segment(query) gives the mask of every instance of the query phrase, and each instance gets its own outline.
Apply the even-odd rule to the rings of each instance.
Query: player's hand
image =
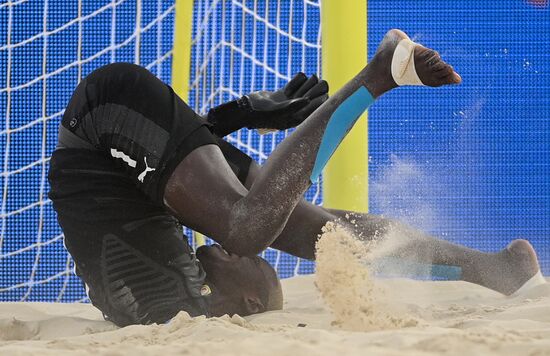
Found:
[[[328,83],[322,79],[321,81],[314,75],[308,78],[305,74],[300,72],[281,89],[273,92],[269,91],[262,91],[254,92],[244,96],[243,99],[247,101],[249,106],[249,113],[246,127],[250,128],[261,129],[271,129],[284,130],[290,128],[295,127],[301,123],[324,102],[328,99]]]

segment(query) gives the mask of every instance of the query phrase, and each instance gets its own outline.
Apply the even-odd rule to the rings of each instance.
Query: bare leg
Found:
[[[381,242],[381,249],[378,257],[394,257],[422,263],[461,267],[461,280],[484,286],[508,295],[514,292],[538,272],[539,266],[535,252],[530,244],[524,240],[515,240],[508,247],[497,253],[485,253],[430,236],[420,231],[393,220],[375,215],[323,208],[302,200],[298,204],[291,215],[284,229],[271,246],[297,256],[310,259],[314,259],[315,244],[323,226],[330,221],[336,221],[354,233],[358,237],[367,241],[377,240]],[[252,163],[245,185],[249,187],[262,169],[259,165]],[[384,242],[388,242],[389,248],[384,248]]]
[[[165,192],[165,202],[183,222],[211,236],[229,251],[244,256],[257,254],[270,245],[281,234],[292,212],[301,199],[316,171],[321,169],[335,147],[345,135],[345,130],[338,131],[340,122],[351,124],[368,105],[361,106],[361,100],[372,99],[397,86],[389,70],[396,45],[407,36],[399,31],[390,31],[382,43],[379,51],[370,64],[305,120],[272,154],[248,191],[234,176],[217,147],[203,146],[189,154],[178,166],[169,180]],[[460,77],[432,51],[415,44],[413,58],[417,73],[424,83],[435,86],[460,82]],[[320,155],[320,150],[326,142],[330,142],[328,154]],[[339,131],[337,137],[330,135]]]
[[[497,253],[486,253],[432,237],[427,234],[398,222],[372,215],[344,211],[330,210],[331,213],[341,218],[349,215],[349,220],[355,221],[356,229],[363,231],[376,231],[375,236],[382,240],[386,238],[395,240],[389,242],[387,250],[382,247],[382,254],[429,264],[443,265],[460,267],[462,280],[481,285],[508,295],[514,292],[539,271],[539,266],[536,254],[529,242],[525,240],[514,240],[504,249]],[[369,235],[363,235],[367,240]]]
[[[166,205],[187,225],[211,236],[229,250],[239,254],[253,254],[270,245],[302,257],[313,258],[314,245],[322,226],[338,216],[336,212],[309,205],[301,200],[302,195],[309,185],[310,177],[322,137],[332,114],[343,100],[356,88],[364,85],[375,98],[396,86],[390,76],[387,64],[391,55],[391,43],[399,39],[399,33],[391,33],[369,66],[311,116],[296,132],[279,147],[249,187],[244,187],[232,172],[217,146],[204,146],[192,152],[178,167],[168,182],[165,194]],[[416,258],[463,266],[463,279],[509,293],[525,282],[524,276],[530,274],[536,264],[536,257],[526,242],[520,241],[513,244],[497,258],[489,259],[488,255],[434,239],[426,235],[410,233],[415,236],[412,250],[421,253]],[[423,82],[436,86],[446,83],[457,83],[459,79],[449,66],[444,64],[433,51],[417,46],[414,52],[414,59],[417,70]],[[371,216],[364,216],[362,234],[368,238],[376,235],[384,221]],[[505,278],[509,283],[484,272],[500,266],[509,274],[515,274],[517,266],[528,260],[517,278]]]

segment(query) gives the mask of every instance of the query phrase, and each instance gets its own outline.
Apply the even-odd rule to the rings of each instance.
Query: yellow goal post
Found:
[[[322,45],[322,77],[329,82],[330,93],[334,93],[359,72],[367,64],[367,0],[323,0],[321,9]],[[357,122],[328,163],[323,173],[323,203],[325,207],[362,212],[368,212],[368,129],[367,112]]]

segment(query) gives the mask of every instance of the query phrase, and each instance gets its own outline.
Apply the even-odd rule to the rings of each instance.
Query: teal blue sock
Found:
[[[389,272],[391,276],[406,277],[420,279],[445,280],[461,280],[462,274],[462,268],[457,266],[444,265],[421,263],[393,257],[385,257],[375,262],[375,269],[379,271],[384,277],[385,273],[385,270]]]
[[[310,178],[311,182],[315,182],[329,160],[341,142],[353,126],[362,113],[370,107],[375,100],[368,90],[362,86],[341,103],[331,116],[324,133]]]

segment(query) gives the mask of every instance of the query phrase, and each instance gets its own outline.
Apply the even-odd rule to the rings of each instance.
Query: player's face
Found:
[[[213,288],[213,293],[211,299],[211,312],[214,316],[226,314],[232,314],[247,315],[265,311],[269,309],[280,309],[282,305],[282,294],[276,273],[267,261],[258,256],[252,257],[244,257],[227,253],[218,245],[198,247],[196,254],[207,274],[206,280]]]

